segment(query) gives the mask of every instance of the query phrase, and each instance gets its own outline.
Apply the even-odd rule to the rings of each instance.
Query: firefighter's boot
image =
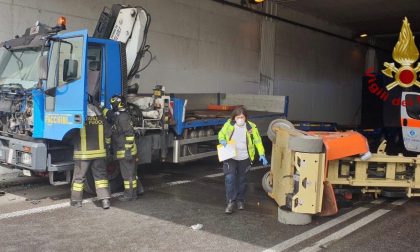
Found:
[[[139,181],[141,180],[137,180],[137,195],[139,195],[139,196],[144,194],[145,191],[143,186],[141,182]]]

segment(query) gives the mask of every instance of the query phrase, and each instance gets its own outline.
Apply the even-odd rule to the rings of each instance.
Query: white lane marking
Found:
[[[206,178],[212,178],[224,176],[224,173],[215,173],[217,174],[213,174],[204,176]]]
[[[193,182],[190,180],[181,180],[183,181],[178,181],[170,182],[166,183],[166,185],[171,186],[183,184],[189,183]]]
[[[12,212],[10,213],[0,214],[0,220],[16,217],[20,216],[29,215],[37,213],[45,212],[46,211],[58,209],[68,207],[70,206],[69,202],[64,202],[66,203],[63,203],[47,206],[35,208],[24,210]]]
[[[298,235],[280,243],[271,248],[264,250],[264,252],[283,251],[297,244],[318,234],[333,227],[354,217],[368,210],[370,208],[360,207],[358,208],[353,210],[332,220]]]
[[[398,200],[397,200],[391,203],[391,204],[396,206],[400,206],[404,204],[409,200],[407,199],[400,199]]]
[[[318,251],[324,248],[330,243],[336,240],[338,240],[346,236],[371,222],[387,213],[392,210],[379,209],[371,214],[361,219],[356,222],[351,224],[340,230],[324,238],[317,242],[312,246],[306,248],[300,251],[309,252]]]
[[[52,205],[40,207],[24,210],[17,211],[9,213],[0,214],[0,220],[5,219],[27,215],[44,212],[52,210],[54,210],[62,208],[70,207],[70,206],[69,202],[63,202],[65,203],[60,203]],[[84,204],[89,203],[98,200],[95,198],[89,198],[91,199],[86,199],[81,202]],[[122,193],[115,193],[111,195],[111,199],[112,198],[118,197],[124,194]]]
[[[379,199],[375,200],[369,203],[373,204],[377,204],[377,205],[381,204],[387,200],[384,199]]]
[[[215,173],[217,174],[212,174],[204,176],[206,178],[212,178],[224,176],[224,173]],[[250,171],[253,171],[265,168],[271,168],[268,166],[254,166],[256,167],[252,167],[251,166]]]
[[[29,209],[25,210],[17,211],[9,213],[0,214],[0,220],[15,217],[34,214],[48,211],[57,209],[69,207],[71,205],[67,202],[63,203],[60,203],[52,205],[34,208]],[[149,189],[156,189],[163,188],[169,186],[173,186],[177,185],[190,183],[196,180],[182,180],[180,181],[169,182],[159,186],[153,187],[154,186],[146,188]],[[206,177],[215,177],[222,176],[225,174],[221,173],[215,173],[217,174],[213,174],[205,176]],[[87,203],[98,200],[95,198],[90,198],[92,199],[87,199],[83,200],[83,203]],[[115,198],[120,196],[124,194],[122,193],[116,193],[111,195],[111,198]],[[259,169],[264,168],[266,168],[262,166],[260,167],[259,166],[251,168],[251,170],[255,170]]]

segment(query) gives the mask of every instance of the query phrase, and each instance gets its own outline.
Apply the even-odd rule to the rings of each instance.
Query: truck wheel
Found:
[[[108,179],[111,193],[121,192],[123,189],[123,181],[119,167],[118,162],[112,162],[107,165]],[[95,185],[95,182],[91,170],[89,170],[86,175],[86,179],[84,187],[84,191],[90,194],[96,195]]]
[[[287,129],[294,129],[294,125],[292,123],[285,119],[275,119],[270,123],[267,131],[267,135],[269,139],[273,142],[275,142],[276,132],[275,134],[274,128],[277,127]]]
[[[263,176],[262,181],[262,186],[265,192],[267,193],[271,193],[273,188],[272,187],[272,178],[270,172],[268,172]]]
[[[292,225],[306,225],[311,223],[312,218],[313,217],[309,214],[296,213],[286,209],[285,209],[283,205],[282,207],[278,207],[278,221],[283,224]]]
[[[304,136],[290,136],[289,139],[288,145],[291,150],[299,152],[312,153],[321,153],[323,150],[323,142],[322,138],[314,136],[302,135]]]

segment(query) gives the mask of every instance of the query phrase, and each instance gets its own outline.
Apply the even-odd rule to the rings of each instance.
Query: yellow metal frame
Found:
[[[321,153],[307,153],[295,152],[294,166],[296,169],[298,175],[295,175],[293,179],[297,184],[299,189],[292,199],[292,211],[300,213],[312,213],[312,214],[320,212],[322,207],[322,195],[324,187],[323,184],[323,177],[325,164],[325,154]]]
[[[384,188],[401,188],[406,189],[407,197],[417,196],[411,192],[416,189],[420,189],[420,168],[417,164],[420,162],[420,158],[418,157],[390,156],[385,153],[381,154],[372,154],[371,158],[365,161],[364,161],[359,158],[347,158],[339,160],[330,161],[328,164],[328,174],[326,180],[335,185],[346,185],[364,188],[364,192],[371,192],[372,189],[379,193]],[[385,173],[384,174],[383,178],[377,178],[369,177],[368,172],[369,165],[377,165],[376,171]],[[354,165],[354,176],[351,176],[347,171],[350,167],[342,168],[348,164]],[[413,170],[413,175],[411,178],[404,175],[409,167]]]
[[[288,144],[290,135],[302,135],[302,132],[295,130],[279,129],[274,130],[276,131],[276,138],[273,143],[270,176],[273,188],[269,196],[275,200],[279,206],[285,206],[288,202],[294,212],[312,214],[316,214],[321,212],[323,196],[323,182],[327,181],[334,186],[340,185],[344,186],[359,187],[363,193],[371,193],[380,194],[384,188],[394,188],[405,189],[407,197],[411,197],[420,196],[420,191],[416,192],[420,187],[420,165],[420,156],[416,157],[392,156],[387,155],[385,151],[386,143],[382,143],[378,149],[377,154],[372,154],[372,157],[367,160],[363,160],[355,157],[349,157],[337,160],[329,161],[328,166],[327,176],[325,177],[326,160],[325,153],[308,153],[296,152],[289,149]],[[368,175],[369,166],[374,170],[382,174],[382,178],[375,178]],[[408,170],[413,176],[407,176]],[[294,186],[298,186],[298,190],[294,191]]]

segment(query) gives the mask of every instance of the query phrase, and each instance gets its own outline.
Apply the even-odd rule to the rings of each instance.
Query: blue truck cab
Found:
[[[88,37],[86,30],[54,35],[50,41],[49,52],[47,58],[47,75],[45,79],[41,79],[41,88],[33,90],[34,112],[34,129],[33,138],[39,138],[57,140],[62,141],[71,130],[82,128],[85,120],[88,99],[100,106],[108,106],[110,97],[115,94],[121,94],[124,80],[121,57],[123,51],[120,43],[115,41]]]
[[[54,180],[54,174],[63,172],[67,175],[64,183],[70,183],[70,172],[73,168],[73,147],[66,142],[75,130],[82,128],[85,120],[88,99],[100,106],[108,106],[110,97],[115,94],[121,94],[126,80],[124,68],[124,58],[125,52],[121,43],[112,40],[89,37],[87,30],[63,33],[58,34],[64,27],[48,27],[37,22],[34,26],[28,29],[23,36],[1,43],[0,54],[0,161],[3,166],[23,169],[26,175],[32,174],[49,175],[51,184],[62,184]]]

